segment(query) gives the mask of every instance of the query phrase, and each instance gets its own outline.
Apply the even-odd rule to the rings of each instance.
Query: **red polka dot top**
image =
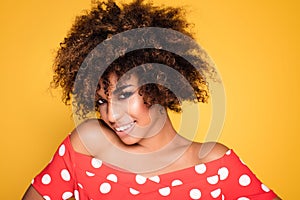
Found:
[[[137,174],[118,170],[107,165],[100,160],[92,157],[75,152],[71,145],[69,135],[59,147],[51,161],[43,171],[33,179],[32,184],[35,189],[47,200],[51,200],[68,199],[73,197],[77,200],[112,200],[127,199],[154,200],[158,199],[185,200],[189,199],[196,200],[200,199],[209,200],[270,200],[276,197],[275,193],[259,181],[256,177],[232,150],[227,151],[225,155],[217,160],[176,171],[148,178],[142,176]]]

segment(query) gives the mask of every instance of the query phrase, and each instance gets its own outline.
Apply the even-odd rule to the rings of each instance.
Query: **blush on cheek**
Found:
[[[128,112],[130,116],[138,121],[138,125],[142,126],[146,126],[150,124],[151,121],[149,109],[144,103],[142,96],[138,95],[133,98],[130,99],[130,101],[128,101]]]
[[[102,119],[105,118],[106,113],[105,115],[105,108],[104,110],[103,106],[99,108],[99,112]]]

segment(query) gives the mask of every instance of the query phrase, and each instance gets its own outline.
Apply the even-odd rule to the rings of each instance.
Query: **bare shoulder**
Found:
[[[208,142],[206,143],[202,143],[200,146],[199,156],[202,162],[208,162],[219,159],[220,158],[224,156],[225,154],[229,149],[228,147],[223,144],[216,142]]]
[[[87,148],[84,144],[82,140],[84,138],[95,138],[96,135],[100,133],[101,133],[101,126],[100,128],[101,123],[99,123],[98,119],[88,119],[79,125],[71,132],[70,137],[71,144],[73,148],[76,152],[81,153],[87,155],[91,155],[90,150],[89,152]]]
[[[118,139],[113,133],[111,129],[106,126],[101,120],[97,119],[88,119],[76,127],[71,133],[70,138],[71,144],[74,150],[77,152],[87,155],[95,155],[96,152],[100,152],[105,148],[109,147],[112,143],[117,143]]]
[[[90,119],[86,120],[80,124],[74,129],[72,133],[75,132],[82,132],[83,134],[87,134],[91,132],[97,131],[99,128],[100,124],[98,119]]]
[[[89,151],[87,149],[83,144],[80,138],[79,133],[83,134],[87,134],[89,133],[89,129],[92,129],[94,125],[94,120],[87,120],[81,124],[72,131],[70,135],[70,141],[73,148],[76,152],[81,153],[86,155],[90,155]]]

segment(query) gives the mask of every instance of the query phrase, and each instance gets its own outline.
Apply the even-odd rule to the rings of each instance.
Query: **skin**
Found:
[[[138,89],[137,78],[133,75],[125,84],[125,86],[122,91],[116,93],[117,87],[117,77],[113,73],[110,77],[110,86],[107,95],[102,88],[98,93],[101,97],[99,101],[100,105],[100,112],[102,121],[94,120],[88,120],[75,129],[71,134],[71,143],[75,151],[90,156],[91,154],[86,148],[80,139],[79,132],[82,134],[93,132],[101,133],[105,135],[109,142],[121,149],[128,152],[139,153],[147,153],[159,150],[171,141],[177,134],[167,114],[163,124],[157,124],[157,122],[162,120],[155,120],[155,116],[151,112],[151,107],[150,107],[144,103],[143,97],[138,94]],[[195,142],[191,142],[188,147],[181,157],[169,165],[161,169],[142,174],[140,174],[146,177],[149,177],[191,167],[197,164],[209,162],[218,159],[224,155],[228,149],[227,147],[219,143],[206,143],[206,147],[212,147],[210,152],[205,157],[199,158],[198,153],[203,144]],[[42,197],[31,185],[24,195],[23,200],[42,200]],[[126,130],[122,131],[118,128],[131,123],[130,131],[126,133]],[[152,126],[157,126],[160,128],[153,134],[149,135],[149,131]],[[183,137],[179,143],[185,144],[189,141],[185,140]],[[109,154],[109,150],[105,147],[101,147],[105,149],[106,154]],[[277,196],[274,200],[281,200]],[[123,104],[123,108],[117,107]],[[100,80],[100,85],[102,84]]]
[[[117,89],[117,77],[113,73],[110,77],[110,86],[106,95],[103,89],[98,90],[98,95],[101,97],[99,101],[100,103],[99,109],[101,117],[105,124],[111,128],[125,145],[133,145],[138,146],[146,151],[157,150],[172,138],[176,131],[170,126],[170,122],[161,115],[157,114],[164,107],[154,106],[150,108],[144,102],[143,97],[138,94],[138,81],[136,76],[130,76],[130,79],[125,81],[125,84],[121,84]],[[120,132],[119,127],[129,126],[132,127]],[[159,134],[162,132],[168,132],[168,134]],[[101,89],[103,85],[100,80]],[[151,131],[156,128],[156,131]],[[166,121],[166,124],[162,123]],[[158,144],[154,146],[153,144]],[[138,151],[143,151],[142,149]]]

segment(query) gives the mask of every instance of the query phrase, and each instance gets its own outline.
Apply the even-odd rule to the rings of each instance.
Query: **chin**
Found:
[[[138,143],[140,139],[131,137],[132,136],[129,136],[121,138],[120,139],[124,144],[129,146],[132,145],[137,145],[137,143]]]

